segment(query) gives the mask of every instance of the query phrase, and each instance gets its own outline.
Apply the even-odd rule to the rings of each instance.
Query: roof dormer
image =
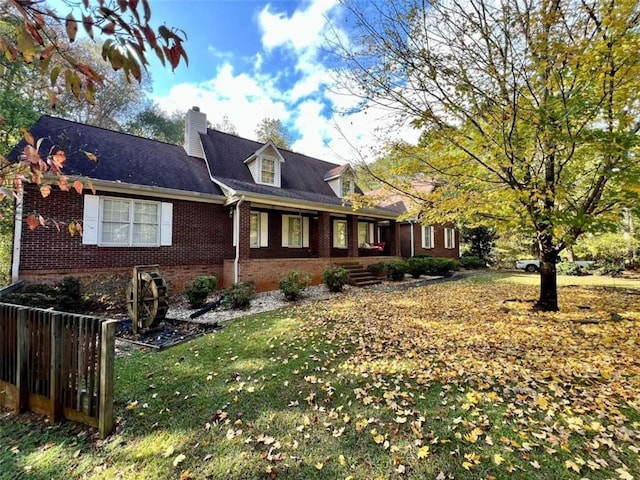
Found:
[[[276,146],[272,142],[268,142],[244,161],[248,167],[256,184],[268,185],[277,187],[281,187],[281,164],[285,161]]]
[[[355,173],[353,169],[348,163],[334,168],[330,170],[325,174],[324,179],[329,185],[337,196],[343,198],[354,192],[355,188]]]

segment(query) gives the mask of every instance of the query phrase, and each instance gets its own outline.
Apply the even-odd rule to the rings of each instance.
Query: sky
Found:
[[[357,163],[363,157],[371,158],[371,149],[382,144],[378,132],[383,131],[386,139],[393,138],[387,125],[389,121],[387,112],[342,115],[337,112],[355,104],[356,99],[336,93],[326,53],[323,48],[328,27],[341,25],[345,14],[337,0],[150,0],[152,13],[151,24],[156,28],[162,24],[183,30],[188,38],[184,45],[189,58],[189,66],[182,64],[173,72],[154,60],[150,68],[153,84],[152,98],[167,112],[182,111],[197,105],[212,124],[221,123],[225,115],[241,137],[254,138],[256,126],[264,118],[280,119],[295,139],[291,150],[337,163]],[[410,140],[415,140],[416,131],[395,132]]]

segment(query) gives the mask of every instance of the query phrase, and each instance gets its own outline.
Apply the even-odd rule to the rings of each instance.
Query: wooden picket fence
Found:
[[[62,417],[98,428],[101,438],[105,437],[113,430],[113,393],[116,321],[94,317],[0,303],[0,406],[8,407],[18,412],[28,409],[36,413],[46,415],[54,422]]]

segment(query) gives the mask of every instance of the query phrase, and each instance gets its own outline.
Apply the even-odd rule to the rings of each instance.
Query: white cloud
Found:
[[[283,46],[291,48],[298,52],[316,45],[323,31],[326,27],[326,18],[339,2],[335,0],[314,0],[306,3],[306,9],[297,9],[289,18],[283,13],[273,12],[271,4],[267,4],[257,17],[262,36],[262,45],[268,50]]]
[[[293,146],[293,150],[318,158],[341,163],[345,161],[357,162],[364,158],[372,159],[376,153],[371,149],[383,141],[400,136],[409,140],[415,140],[418,133],[410,129],[394,127],[388,113],[376,108],[347,115],[326,112],[347,110],[355,105],[356,101],[352,96],[340,95],[334,91],[329,71],[320,59],[320,46],[327,27],[327,17],[339,14],[336,0],[315,0],[305,3],[290,16],[276,12],[268,4],[256,17],[260,30],[264,52],[257,52],[249,58],[241,58],[210,48],[218,62],[210,80],[198,83],[174,85],[166,96],[155,98],[165,111],[185,110],[198,105],[212,123],[220,122],[225,115],[236,128],[239,135],[248,138],[255,138],[255,128],[263,118],[277,118],[294,130],[298,137]],[[283,54],[288,60],[293,56],[294,70],[273,64]],[[236,71],[235,65],[243,65],[246,71]]]

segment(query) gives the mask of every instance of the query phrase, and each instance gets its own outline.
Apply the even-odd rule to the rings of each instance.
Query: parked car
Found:
[[[516,261],[516,268],[524,270],[528,272],[536,272],[540,270],[540,260],[536,259],[525,259]],[[594,261],[580,260],[582,261],[574,261],[573,264],[579,267],[584,268],[588,267],[594,264]],[[558,256],[558,263],[565,260]]]

